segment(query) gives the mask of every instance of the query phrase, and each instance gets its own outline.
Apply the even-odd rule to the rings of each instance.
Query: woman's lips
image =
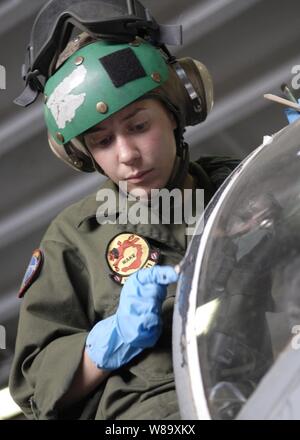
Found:
[[[128,177],[126,180],[130,181],[132,183],[139,183],[139,182],[144,180],[147,175],[148,178],[148,176],[153,170],[154,169],[149,169],[151,170],[144,171]]]

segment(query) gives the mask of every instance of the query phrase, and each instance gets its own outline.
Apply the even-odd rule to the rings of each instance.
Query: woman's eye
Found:
[[[106,147],[107,146],[111,143],[112,139],[112,137],[110,136],[102,139],[95,139],[92,141],[92,145],[96,147],[98,146],[102,147]]]
[[[99,143],[100,145],[105,146],[109,145],[111,141],[111,137],[106,138],[102,139]]]
[[[147,127],[147,122],[136,123],[132,128],[132,131],[136,132],[140,132],[144,131]]]

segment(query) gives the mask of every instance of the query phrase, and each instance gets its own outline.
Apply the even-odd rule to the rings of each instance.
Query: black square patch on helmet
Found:
[[[111,80],[116,88],[120,87],[131,81],[147,76],[145,71],[141,63],[131,48],[126,48],[103,57],[99,59],[99,60],[108,74]]]

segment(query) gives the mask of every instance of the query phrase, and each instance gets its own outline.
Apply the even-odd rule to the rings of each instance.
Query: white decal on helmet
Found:
[[[82,65],[77,68],[58,85],[49,98],[47,102],[47,106],[50,110],[57,124],[58,128],[63,129],[65,128],[67,122],[71,122],[75,115],[77,109],[83,104],[86,94],[87,93],[77,94],[79,95],[70,94],[71,91],[82,83],[84,82],[87,72],[86,68]]]

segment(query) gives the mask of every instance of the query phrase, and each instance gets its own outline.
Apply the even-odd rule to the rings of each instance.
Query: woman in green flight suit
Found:
[[[51,224],[31,260],[20,290],[22,301],[15,356],[10,377],[10,392],[29,419],[179,419],[172,363],[172,316],[177,276],[173,268],[183,257],[187,246],[186,224],[139,222],[117,222],[122,210],[119,203],[109,208],[109,222],[103,220],[102,200],[98,192],[65,209]],[[113,200],[118,199],[120,182],[126,183],[125,197],[137,191],[144,196],[144,206],[151,211],[150,194],[152,189],[204,189],[205,205],[238,162],[227,159],[205,158],[189,164],[188,148],[183,138],[184,127],[204,121],[212,106],[212,81],[205,66],[189,58],[178,60],[148,38],[137,37],[125,42],[109,38],[95,38],[94,34],[84,32],[69,42],[53,63],[43,91],[45,98],[44,108],[50,147],[66,163],[83,172],[97,171],[109,177],[99,191],[110,191]],[[27,83],[27,98],[38,82],[31,82],[33,73]]]

